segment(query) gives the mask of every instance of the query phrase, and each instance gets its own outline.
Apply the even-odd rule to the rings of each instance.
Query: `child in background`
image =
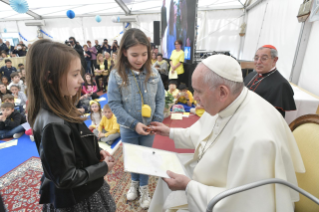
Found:
[[[2,76],[1,80],[3,84],[7,87],[9,82],[8,83],[8,78],[6,76]]]
[[[26,72],[24,68],[22,69],[21,70],[21,77],[26,77]]]
[[[172,81],[170,81],[169,84],[168,93],[169,93],[176,99],[177,99],[179,92],[179,91],[176,87],[176,82]]]
[[[120,137],[120,127],[115,116],[112,112],[108,104],[105,104],[103,108],[103,116],[98,128],[98,131],[95,130],[95,135],[98,137],[99,141],[105,142],[106,143],[110,145],[118,138]]]
[[[19,105],[23,106],[24,109],[26,106],[27,97],[26,96],[23,92],[20,91],[20,87],[17,85],[11,85],[10,91],[11,89],[12,94],[14,97],[14,101],[15,105]]]
[[[21,137],[24,133],[24,128],[20,125],[26,122],[26,120],[24,116],[23,116],[18,112],[14,110],[14,105],[11,103],[6,102],[1,105],[1,108],[2,114],[0,117],[0,137],[1,139],[6,138],[11,138],[9,137],[17,138]]]
[[[1,101],[0,102],[4,102],[3,101],[2,99],[4,95],[8,94],[12,94],[10,90],[7,89],[7,85],[6,87],[3,83],[0,82],[0,99]]]
[[[195,107],[194,103],[194,99],[192,94],[191,91],[190,92],[185,84],[180,84],[179,89],[180,92],[179,93],[177,96],[177,101],[176,99],[175,104],[184,104],[190,107]]]
[[[15,104],[15,100],[13,95],[9,94],[7,94],[2,97],[2,102],[7,102],[11,103],[15,106],[14,109],[22,115],[25,115],[25,108],[24,110],[23,105],[19,105]]]
[[[23,68],[24,70],[24,64],[20,63],[19,65],[18,63],[18,71],[21,72],[22,70]]]
[[[94,99],[98,99],[99,97],[100,96],[96,94],[97,88],[97,87],[96,83],[92,81],[92,75],[87,73],[87,74],[84,75],[84,84],[82,88],[82,93],[88,96],[91,96],[93,100]]]
[[[116,65],[110,74],[110,78],[108,88],[109,105],[117,120],[120,125],[120,129],[122,142],[145,146],[152,147],[154,139],[154,135],[150,132],[151,128],[149,126],[153,121],[162,122],[164,116],[163,114],[165,102],[165,93],[163,84],[160,75],[156,69],[151,66],[151,50],[150,43],[145,35],[141,30],[134,28],[126,31],[122,38]],[[148,191],[148,176],[146,175],[131,173],[131,186],[127,194],[127,200],[132,201],[138,197],[138,187],[141,195],[139,202],[141,207],[145,209],[149,207],[151,200]]]
[[[90,109],[91,115],[90,115],[92,122],[92,123],[89,127],[89,128],[92,132],[94,130],[99,131],[96,128],[98,127],[102,119],[102,116],[101,107],[99,103],[99,102],[92,100],[90,102]]]
[[[24,93],[25,93],[25,91],[24,84],[22,80],[20,80],[20,76],[18,72],[14,72],[10,75],[11,79],[11,83],[8,85],[8,89],[11,90],[11,86],[14,85],[15,85],[20,87],[20,91]]]

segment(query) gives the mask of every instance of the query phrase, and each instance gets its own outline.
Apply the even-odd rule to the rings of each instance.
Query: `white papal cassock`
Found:
[[[274,178],[282,179],[297,185],[295,172],[305,172],[305,170],[300,153],[294,138],[286,122],[274,107],[256,94],[245,88],[233,103],[213,117],[206,113],[193,125],[187,129],[176,128],[170,130],[170,138],[174,140],[176,148],[184,148],[195,149],[192,160],[184,163],[187,169],[191,169],[191,180],[185,191],[170,191],[165,182],[159,180],[149,211],[154,212],[159,212],[178,207],[193,212],[200,212],[205,210],[210,200],[222,191],[249,183],[265,179]],[[293,212],[293,203],[299,200],[299,193],[282,185],[277,184],[263,186],[228,197],[219,202],[214,208],[214,212],[274,212]],[[197,164],[198,159],[202,154],[202,157]]]

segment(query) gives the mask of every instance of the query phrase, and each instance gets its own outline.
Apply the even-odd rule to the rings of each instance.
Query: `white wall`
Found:
[[[319,66],[317,65],[318,59],[319,41],[318,37],[319,33],[319,21],[317,21],[313,23],[308,43],[307,48],[304,59],[300,77],[298,85],[303,88],[319,96]]]
[[[281,0],[264,0],[264,1],[248,12],[247,29],[243,52],[241,59],[246,60],[252,60],[256,50],[261,46],[268,44],[276,46],[279,54],[279,60],[277,64],[277,67],[281,74],[287,79],[289,79],[295,52],[298,40],[301,24],[297,20],[296,16],[298,12],[301,1]]]
[[[199,27],[198,30],[197,45],[197,49],[211,51],[229,51],[233,56],[238,57],[238,52],[240,44],[240,38],[239,33],[243,18],[238,18],[243,15],[243,10],[237,9],[235,10],[219,10],[200,12],[198,14],[198,23]]]

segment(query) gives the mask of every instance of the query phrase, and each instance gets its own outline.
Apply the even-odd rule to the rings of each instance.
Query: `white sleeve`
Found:
[[[204,113],[202,117],[196,122],[191,126],[187,128],[171,128],[169,137],[174,140],[175,146],[177,148],[191,149],[195,149],[199,141],[200,136],[202,131],[204,128],[204,126],[209,125],[210,122],[215,120],[216,119],[211,117],[208,113]]]
[[[186,189],[187,199],[189,211],[205,211],[209,202],[218,194],[228,189],[265,179],[273,178],[275,169],[274,161],[276,152],[275,147],[271,141],[260,140],[255,142],[248,142],[241,140],[236,142],[242,144],[235,146],[229,158],[226,184],[219,182],[215,182],[215,186],[208,186],[194,180],[190,181]],[[219,202],[214,208],[214,212],[243,211],[249,211],[268,212],[279,211],[284,212],[293,211],[290,196],[289,189],[284,186],[278,185],[267,185],[249,190],[227,197]],[[209,164],[207,164],[207,168],[209,169]],[[281,193],[280,197],[276,196]],[[275,203],[279,200],[278,204]]]

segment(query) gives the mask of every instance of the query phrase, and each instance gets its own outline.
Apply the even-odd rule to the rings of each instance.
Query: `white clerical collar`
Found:
[[[241,94],[228,106],[223,110],[217,114],[222,118],[230,116],[235,113],[235,112],[237,109],[241,104],[244,100],[248,91],[246,87],[244,85],[242,92],[241,90]]]

